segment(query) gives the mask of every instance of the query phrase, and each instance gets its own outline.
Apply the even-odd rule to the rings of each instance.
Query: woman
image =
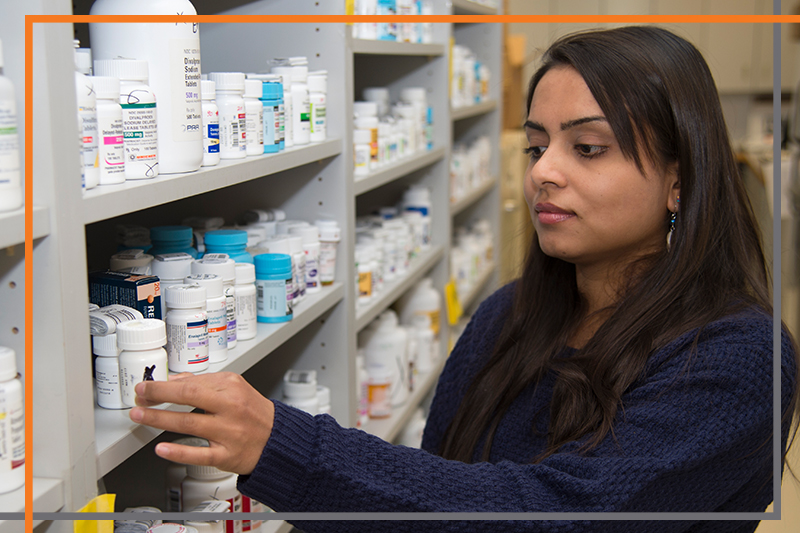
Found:
[[[173,461],[209,464],[240,474],[239,490],[279,511],[493,511],[497,512],[688,511],[763,511],[772,500],[772,319],[767,274],[758,234],[730,146],[711,74],[694,46],[664,30],[639,26],[565,36],[551,47],[529,85],[527,131],[530,159],[523,187],[537,233],[522,277],[483,302],[454,350],[438,383],[421,450],[392,446],[362,432],[339,427],[329,416],[314,417],[261,397],[236,375],[184,376],[168,383],[149,382],[137,386],[141,406],[167,401],[202,407],[212,414],[184,414],[137,408],[130,412],[133,421],[208,438],[213,445],[205,450],[160,443],[155,452]],[[520,531],[622,529],[611,522],[503,522],[481,527],[476,523],[415,522],[381,527],[413,531],[482,529]],[[796,405],[797,367],[792,340],[782,333],[781,445],[784,450]],[[757,522],[674,522],[630,522],[623,529],[649,531],[753,531]],[[372,531],[374,523],[302,523],[306,531]]]

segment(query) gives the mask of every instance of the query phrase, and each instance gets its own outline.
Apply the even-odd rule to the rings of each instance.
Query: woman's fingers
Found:
[[[195,376],[190,374],[186,376],[182,375],[171,377],[169,381],[144,381],[137,384],[135,388],[137,405],[144,406],[151,406],[163,403],[172,403],[200,408],[206,410],[212,410],[213,406],[219,401],[214,384],[220,374],[214,374]]]
[[[158,444],[155,449],[156,454],[161,457],[170,461],[183,464],[191,464],[205,466],[215,466],[219,463],[220,457],[217,449],[209,447],[196,447],[163,442]]]
[[[193,435],[211,440],[216,437],[215,425],[212,417],[199,413],[188,413],[138,407],[134,407],[130,412],[130,417],[132,421],[159,429],[184,434]]]

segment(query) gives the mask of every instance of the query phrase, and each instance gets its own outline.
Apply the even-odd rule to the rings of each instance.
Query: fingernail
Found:
[[[140,396],[144,394],[145,382],[143,381],[135,385],[135,393]]]
[[[169,454],[169,447],[163,443],[161,443],[156,446],[155,450],[156,454],[163,458],[168,458]]]
[[[130,419],[135,422],[140,423],[143,418],[143,409],[137,407],[133,407],[135,408],[132,408],[129,414]]]

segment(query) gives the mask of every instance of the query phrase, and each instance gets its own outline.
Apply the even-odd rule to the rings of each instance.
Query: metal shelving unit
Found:
[[[463,211],[492,191],[497,185],[497,178],[493,178],[486,181],[460,198],[450,204],[450,210],[451,216],[455,216]]]
[[[451,119],[454,121],[475,117],[489,112],[495,110],[498,106],[497,100],[489,100],[474,105],[455,108],[451,108]]]

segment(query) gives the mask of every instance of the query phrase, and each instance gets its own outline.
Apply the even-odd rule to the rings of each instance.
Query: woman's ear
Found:
[[[680,176],[677,162],[673,162],[668,165],[665,177],[669,189],[668,198],[668,209],[672,212],[677,212],[679,209],[680,187]]]

